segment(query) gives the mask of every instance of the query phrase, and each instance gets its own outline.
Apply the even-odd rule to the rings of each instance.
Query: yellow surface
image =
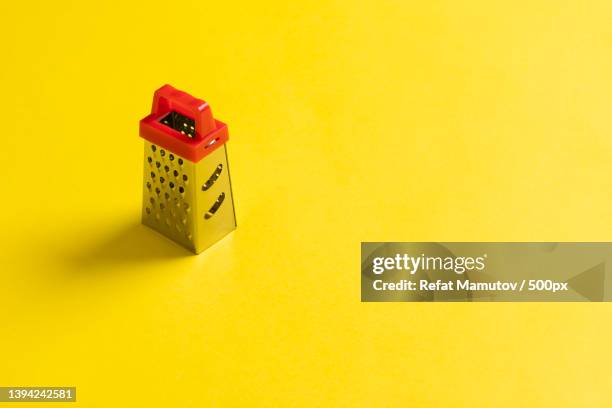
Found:
[[[61,1],[4,3],[0,27],[2,39],[2,189],[0,385],[75,385],[79,401],[73,407],[315,407],[319,406],[376,407],[591,407],[612,405],[611,304],[360,304],[359,242],[363,240],[610,240],[612,183],[611,101],[612,89],[612,3],[608,1],[418,1],[211,2],[201,1],[96,2]],[[239,227],[229,238],[197,257],[140,225],[142,142],[138,137],[137,121],[149,112],[153,90],[166,82],[208,100],[216,116],[230,125],[229,151]]]

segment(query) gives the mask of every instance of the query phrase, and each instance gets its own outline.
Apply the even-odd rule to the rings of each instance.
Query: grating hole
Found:
[[[162,191],[158,188],[156,188],[155,191],[158,196],[161,192]]]
[[[169,185],[171,189],[174,189],[175,186],[174,182],[170,182]]]
[[[156,150],[156,146],[155,145],[151,145],[151,149],[154,153]]]
[[[173,173],[175,177],[178,177],[179,173],[177,170],[173,170],[175,171]]]
[[[211,207],[208,212],[204,214],[204,218],[206,219],[210,219],[219,209],[224,201],[225,197],[225,193],[223,191],[219,196],[215,202]]]
[[[169,160],[172,161],[174,160],[174,155],[172,154],[169,155]]]
[[[179,192],[182,193],[184,193],[184,187],[180,186],[179,188]]]
[[[217,180],[222,172],[223,166],[222,164],[219,164],[213,173],[207,181],[202,187],[202,191],[206,191],[212,187],[212,186]]]
[[[161,149],[160,152],[160,154],[163,158],[165,155],[165,150]]]
[[[155,176],[156,176],[154,172],[151,172],[151,174],[150,172],[151,178],[155,178]]]
[[[150,203],[154,205],[155,203],[155,201],[154,197],[151,197],[149,201],[150,201]]]
[[[166,173],[169,172],[170,169],[169,166],[166,165],[165,164],[164,169]]]
[[[169,200],[170,196],[169,193],[166,192],[164,195],[165,199],[168,200]]]
[[[183,166],[181,165],[183,165],[183,161],[180,157],[178,160],[179,165]]]
[[[146,184],[147,189],[150,190],[151,190],[152,185],[150,184],[152,183],[148,182]]]
[[[188,181],[188,177],[187,175],[183,175],[182,177],[183,181],[187,182]]]
[[[165,182],[165,178],[160,176],[160,183],[164,184],[163,183]]]
[[[146,209],[145,209],[147,214],[150,215],[151,211],[152,210],[148,207],[146,207]]]
[[[152,158],[149,156],[147,159],[148,163],[152,163]]]

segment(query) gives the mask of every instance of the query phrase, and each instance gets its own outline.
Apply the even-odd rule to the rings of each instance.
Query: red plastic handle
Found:
[[[140,136],[145,139],[193,162],[197,162],[210,153],[223,145],[229,139],[227,125],[213,117],[210,106],[204,101],[174,88],[169,85],[164,85],[155,92],[151,114],[140,121]],[[191,138],[170,127],[164,125],[159,121],[172,111],[193,119],[195,123],[195,136]]]
[[[160,118],[173,111],[175,111],[194,120],[195,122],[196,139],[201,139],[207,135],[215,129],[215,123],[209,104],[203,100],[194,97],[169,85],[164,85],[155,92],[153,101],[152,114]]]

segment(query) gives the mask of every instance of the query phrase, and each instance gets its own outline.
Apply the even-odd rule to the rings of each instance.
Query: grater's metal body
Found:
[[[194,150],[186,150],[182,145],[174,145],[166,140],[167,136],[177,138],[179,142],[188,143],[192,138],[197,140],[199,113],[195,111],[195,123],[187,116],[177,115],[185,120],[179,123],[178,129],[191,129],[191,134],[186,134],[181,131],[176,134],[156,124],[167,125],[164,117],[169,117],[168,112],[155,112],[156,108],[154,101],[153,126],[168,134],[158,139],[160,143],[151,140],[159,136],[151,137],[141,123],[141,136],[145,137],[144,160],[144,177],[142,219],[143,224],[148,226],[183,246],[196,253],[200,253],[236,228],[236,223],[226,146],[227,135],[218,134],[202,143],[204,155],[194,154]],[[181,98],[188,94],[181,93]]]

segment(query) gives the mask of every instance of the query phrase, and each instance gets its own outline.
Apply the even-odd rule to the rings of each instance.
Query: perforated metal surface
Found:
[[[142,222],[176,242],[197,253],[201,252],[233,230],[236,226],[228,164],[225,146],[218,148],[196,164],[145,141],[144,181]]]

